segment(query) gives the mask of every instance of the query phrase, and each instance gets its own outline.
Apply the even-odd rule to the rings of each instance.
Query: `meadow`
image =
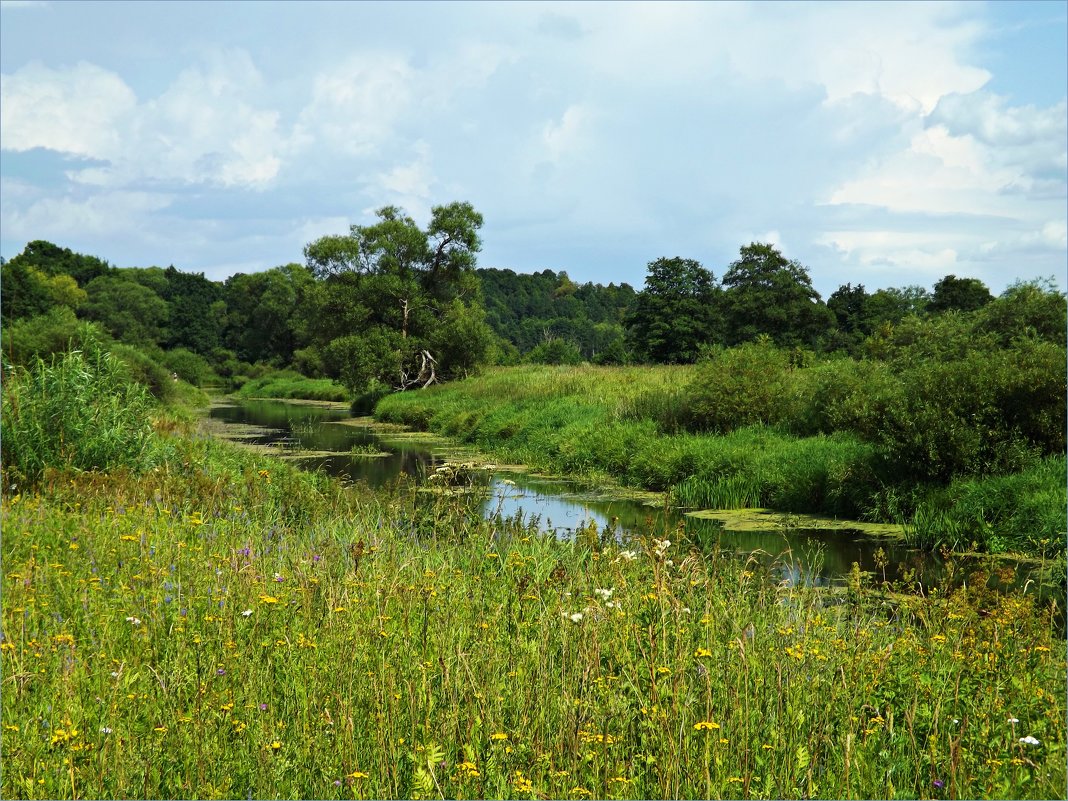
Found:
[[[207,438],[132,386],[121,405],[111,400],[123,372],[110,357],[73,355],[5,374],[3,421],[2,796],[13,798],[139,797],[178,798],[801,798],[1056,798],[1065,796],[1065,641],[1056,606],[1039,605],[1033,593],[998,595],[975,583],[946,595],[887,595],[872,577],[856,573],[844,593],[776,584],[756,561],[689,544],[674,530],[652,531],[630,543],[611,543],[593,529],[561,542],[515,520],[482,520],[460,499],[416,493],[404,485],[374,495]],[[85,412],[60,431],[44,424],[57,386]]]

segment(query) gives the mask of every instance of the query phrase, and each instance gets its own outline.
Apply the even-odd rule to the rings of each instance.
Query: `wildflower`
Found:
[[[509,739],[509,734],[499,732],[491,734],[490,739],[496,741],[504,741]]]
[[[280,583],[285,581],[284,577],[280,575],[280,574],[276,572],[273,577],[274,581]]]
[[[694,729],[698,731],[707,731],[718,730],[721,728],[719,724],[709,721],[702,721],[694,724]]]
[[[580,623],[583,619],[584,615],[580,612],[576,612],[568,616],[571,621],[576,624]]]
[[[221,667],[217,669],[216,674],[218,676],[222,676],[226,674],[226,670]]]
[[[706,648],[698,648],[694,653],[694,657],[699,658],[707,658],[712,656],[712,652]]]
[[[261,603],[265,605],[270,605],[279,603],[279,599],[273,596],[263,594],[259,596]]]
[[[941,790],[944,786],[944,782],[939,779],[935,779],[932,783],[935,788]]]
[[[600,596],[603,601],[609,601],[613,595],[614,589],[599,589],[594,589],[594,593],[599,596]]]
[[[126,621],[130,623],[134,626],[139,626],[143,623],[138,617],[131,616],[126,617]]]
[[[627,550],[622,550],[619,554],[616,561],[622,560],[623,561],[633,561],[637,558],[637,554],[635,551]]]
[[[1019,723],[1019,719],[1014,717],[1010,717],[1007,722],[1011,723],[1009,724],[1014,724]]]
[[[357,770],[351,773],[346,775],[346,778],[355,780],[356,779],[361,779],[368,778],[370,774]]]
[[[260,711],[266,711],[268,707],[266,703],[260,703],[259,706]]]
[[[1039,745],[1040,741],[1032,736],[1028,735],[1019,739],[1019,742],[1023,744],[1034,745]]]
[[[250,609],[246,609],[241,613],[243,617],[248,617],[252,615],[254,610]]]
[[[270,743],[269,748],[270,750],[275,751],[280,750],[282,746],[279,740],[275,740]]]

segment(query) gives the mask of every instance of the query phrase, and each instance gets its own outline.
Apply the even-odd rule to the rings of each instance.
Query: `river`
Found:
[[[877,578],[894,580],[911,572],[927,588],[941,583],[946,570],[940,556],[907,548],[898,539],[871,535],[857,529],[806,528],[801,525],[781,526],[771,531],[737,530],[715,520],[695,518],[681,510],[665,509],[663,501],[637,500],[565,481],[484,463],[479,468],[463,472],[483,516],[520,517],[564,539],[596,522],[597,530],[624,543],[634,535],[649,533],[673,539],[682,528],[686,537],[707,547],[718,547],[746,556],[753,554],[770,569],[776,580],[822,586],[844,584],[854,562]],[[446,465],[472,460],[468,450],[428,436],[386,431],[365,419],[354,419],[343,406],[266,400],[226,400],[214,402],[209,416],[223,437],[290,458],[306,469],[321,470],[349,483],[362,482],[375,489],[408,478],[427,488],[435,486],[435,474],[452,471]],[[957,575],[968,575],[980,566],[994,584],[1007,578],[1008,586],[1022,586],[1031,576],[1031,571],[1015,564],[1012,577],[996,578],[990,564],[973,563]]]

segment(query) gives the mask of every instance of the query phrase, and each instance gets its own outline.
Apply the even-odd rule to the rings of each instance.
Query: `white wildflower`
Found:
[[[100,732],[106,735],[112,733],[112,728],[105,726],[101,726],[100,728]]]
[[[576,624],[580,623],[584,616],[582,612],[576,612],[568,616],[571,621]]]
[[[600,597],[603,601],[607,601],[613,596],[614,589],[610,588],[608,589],[594,588],[594,593]]]
[[[253,610],[251,609],[246,609],[241,613],[243,617],[249,617],[253,614]]]
[[[1012,717],[1007,719],[1010,724],[1014,724],[1019,723],[1019,719],[1015,718],[1016,717]]]
[[[126,621],[130,623],[134,626],[139,626],[142,622],[138,617],[131,616],[126,617]]]
[[[1039,745],[1040,741],[1032,736],[1028,735],[1019,739],[1019,742],[1023,744],[1034,745]]]
[[[616,561],[622,560],[625,561],[633,561],[637,558],[637,554],[635,551],[627,550],[622,550],[619,555]]]

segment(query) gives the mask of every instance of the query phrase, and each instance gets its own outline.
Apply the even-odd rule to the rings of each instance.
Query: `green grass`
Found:
[[[148,433],[163,456],[150,468],[118,463],[106,471],[49,466],[32,487],[13,494],[5,474],[0,515],[2,537],[3,797],[316,798],[444,797],[559,798],[1062,797],[1065,787],[1065,641],[1054,610],[1036,605],[1032,594],[995,595],[977,585],[945,595],[878,597],[856,575],[848,595],[779,584],[768,569],[716,550],[697,551],[670,532],[652,532],[625,546],[605,546],[594,528],[565,543],[512,520],[483,521],[466,502],[406,490],[361,494],[324,477],[211,440]]]
[[[425,390],[387,396],[375,408],[379,418],[455,437],[503,459],[525,463],[536,469],[599,479],[609,478],[648,490],[668,492],[676,505],[708,508],[769,507],[783,511],[909,523],[916,544],[933,548],[946,542],[973,542],[982,550],[1035,552],[1039,545],[1048,552],[1064,551],[1066,494],[1062,458],[1033,459],[1021,478],[998,476],[959,481],[946,490],[894,477],[891,462],[880,446],[846,430],[803,437],[772,426],[748,425],[720,434],[698,434],[681,431],[688,413],[681,388],[690,384],[702,367],[540,367],[495,368],[478,377]],[[908,498],[906,504],[886,504],[886,497]]]
[[[315,379],[302,376],[292,371],[284,371],[252,379],[245,383],[233,394],[243,398],[263,398],[304,399],[326,401],[346,402],[351,400],[351,394],[348,389],[330,379]]]
[[[150,467],[162,457],[159,440],[153,436],[152,421],[156,406],[146,387],[131,380],[129,372],[113,355],[98,350],[88,354],[77,351],[54,355],[46,362],[40,359],[29,368],[12,367],[5,376],[0,431],[4,471],[19,486],[39,480],[48,468],[75,470],[104,470],[119,466],[142,470]]]
[[[624,553],[587,535],[565,544],[509,521],[492,525],[472,518],[463,506],[396,496],[360,497],[278,462],[260,461],[213,443],[179,440],[174,461],[150,474],[58,474],[35,494],[4,498],[4,797],[40,797],[598,797],[1057,797],[1065,786],[1064,641],[1029,596],[1000,597],[977,591],[902,600],[892,613],[860,593],[851,603],[828,606],[819,590],[780,587],[753,564],[647,538]]]

